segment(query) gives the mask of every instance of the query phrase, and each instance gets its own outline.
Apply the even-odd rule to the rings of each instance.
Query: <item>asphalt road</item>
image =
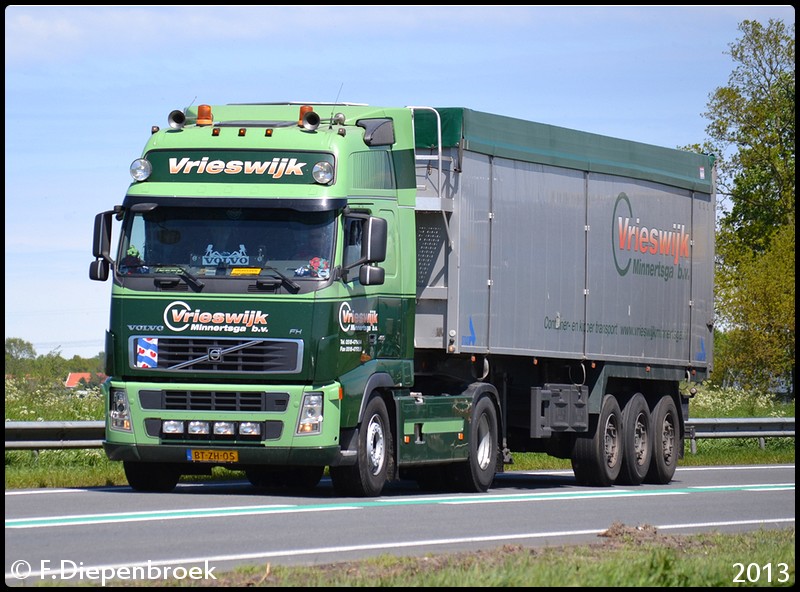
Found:
[[[629,526],[650,525],[665,533],[729,532],[795,526],[795,466],[775,466],[679,468],[671,485],[595,488],[576,486],[571,471],[517,472],[498,475],[494,487],[484,494],[423,494],[413,482],[392,483],[381,498],[337,498],[326,479],[309,496],[279,495],[257,491],[245,481],[179,485],[172,494],[142,494],[125,487],[73,489],[10,490],[5,493],[5,576],[7,585],[31,585],[43,582],[103,583],[103,578],[178,579],[208,579],[239,564],[323,564],[383,554],[414,555],[492,548],[505,544],[550,545],[592,541],[616,522]]]

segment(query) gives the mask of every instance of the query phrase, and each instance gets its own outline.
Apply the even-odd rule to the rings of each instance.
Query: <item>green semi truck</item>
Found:
[[[692,383],[708,378],[712,366],[715,175],[713,157],[461,108],[377,107],[355,103],[197,105],[170,113],[166,128],[153,127],[122,204],[96,216],[90,279],[112,282],[109,328],[106,333],[107,412],[104,448],[109,459],[123,462],[128,483],[138,491],[172,491],[182,475],[208,474],[215,465],[242,471],[255,487],[314,488],[327,468],[337,494],[378,497],[390,480],[413,479],[424,489],[484,492],[517,452],[541,452],[571,460],[577,482],[593,486],[670,482],[681,454]]]

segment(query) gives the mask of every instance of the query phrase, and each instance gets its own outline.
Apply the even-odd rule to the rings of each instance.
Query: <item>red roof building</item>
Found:
[[[75,388],[81,385],[81,381],[88,385],[92,380],[92,373],[86,372],[74,372],[69,374],[65,382],[65,387],[70,388]],[[97,373],[96,376],[97,381],[102,383],[107,377],[104,373]]]

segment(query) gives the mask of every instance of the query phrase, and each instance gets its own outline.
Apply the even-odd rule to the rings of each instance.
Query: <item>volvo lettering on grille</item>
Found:
[[[138,347],[155,340],[142,336],[130,337],[129,354],[132,368],[143,371],[230,373],[298,373],[302,371],[303,341],[292,339],[277,339],[251,340],[160,337],[157,341],[158,354],[148,366],[136,365]]]

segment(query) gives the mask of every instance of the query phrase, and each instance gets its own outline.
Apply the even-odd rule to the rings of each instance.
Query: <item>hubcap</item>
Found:
[[[673,424],[670,415],[664,419],[662,430],[662,447],[663,457],[667,465],[671,464],[673,458],[675,443],[675,433]]]
[[[383,466],[385,457],[385,439],[383,427],[380,420],[377,416],[373,416],[370,421],[367,430],[366,439],[366,448],[370,470],[373,475],[377,475],[381,470]]]
[[[604,433],[604,450],[607,466],[612,467],[617,464],[619,455],[618,428],[614,417],[609,417],[606,422]]]
[[[643,413],[637,417],[634,433],[634,451],[637,465],[641,466],[645,464],[647,460],[647,456],[649,448],[649,440],[647,430],[647,420]]]
[[[481,470],[485,470],[490,464],[492,456],[492,450],[491,431],[487,417],[483,414],[479,421],[477,433],[478,437],[478,443],[476,453],[476,460]]]

